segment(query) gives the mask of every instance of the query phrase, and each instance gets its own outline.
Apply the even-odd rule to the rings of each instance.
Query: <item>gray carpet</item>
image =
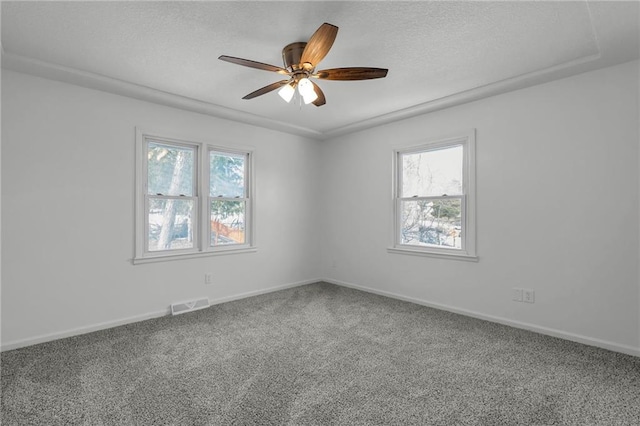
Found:
[[[176,317],[166,317],[2,353],[2,425],[408,425],[640,425],[640,358],[628,356],[328,284],[319,283],[219,305]]]

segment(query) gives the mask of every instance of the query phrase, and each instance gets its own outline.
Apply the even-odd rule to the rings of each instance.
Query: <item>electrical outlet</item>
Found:
[[[523,300],[523,289],[519,288],[513,288],[512,291],[512,300],[515,301],[522,302]]]
[[[524,289],[523,294],[523,301],[527,303],[534,303],[535,301],[535,291],[531,289]]]
[[[212,274],[205,274],[205,276],[204,281],[206,285],[213,284]]]

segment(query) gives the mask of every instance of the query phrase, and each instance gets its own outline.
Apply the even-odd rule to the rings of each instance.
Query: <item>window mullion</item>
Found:
[[[225,197],[215,196],[211,196],[209,197],[211,201],[217,201],[215,200],[222,201],[247,201],[248,199],[249,198],[239,197]]]
[[[199,152],[200,156],[199,160],[200,170],[200,178],[198,184],[198,188],[200,199],[199,211],[201,216],[200,222],[200,231],[199,233],[200,239],[198,248],[201,252],[206,251],[209,245],[211,228],[210,223],[209,207],[210,179],[209,150],[199,146]]]
[[[403,197],[397,198],[401,201],[420,201],[439,200],[456,199],[460,199],[464,198],[464,194],[459,194],[461,195],[455,195],[437,196],[433,196],[411,197]]]
[[[183,200],[187,200],[189,199],[196,200],[199,198],[196,196],[187,196],[183,195],[175,196],[160,194],[148,194],[147,197],[151,198],[162,199]]]

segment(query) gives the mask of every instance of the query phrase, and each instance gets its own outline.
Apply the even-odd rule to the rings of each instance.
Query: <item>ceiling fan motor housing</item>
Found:
[[[285,68],[292,71],[296,71],[302,69],[301,60],[302,54],[307,44],[306,42],[296,42],[288,45],[283,48],[282,53],[283,62]]]

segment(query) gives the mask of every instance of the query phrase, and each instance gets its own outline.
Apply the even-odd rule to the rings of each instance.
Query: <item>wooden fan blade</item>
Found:
[[[347,68],[338,68],[322,70],[318,71],[313,77],[330,80],[361,80],[383,78],[387,76],[388,69],[360,67],[349,67]]]
[[[240,58],[221,55],[218,59],[228,62],[240,65],[258,69],[268,71],[276,72],[280,74],[288,75],[289,74],[287,70],[280,67],[250,60]]]
[[[338,27],[327,23],[323,23],[312,36],[307,43],[301,57],[301,64],[308,63],[312,64],[311,69],[315,67],[327,54],[332,46],[337,35]]]
[[[316,83],[312,82],[314,89],[314,90],[318,97],[315,101],[311,102],[316,106],[319,107],[327,103],[326,102],[325,96],[323,92],[319,86]]]
[[[289,82],[289,80],[282,80],[277,82],[276,82],[261,88],[243,97],[242,99],[251,99],[262,95],[270,92],[281,87]]]

